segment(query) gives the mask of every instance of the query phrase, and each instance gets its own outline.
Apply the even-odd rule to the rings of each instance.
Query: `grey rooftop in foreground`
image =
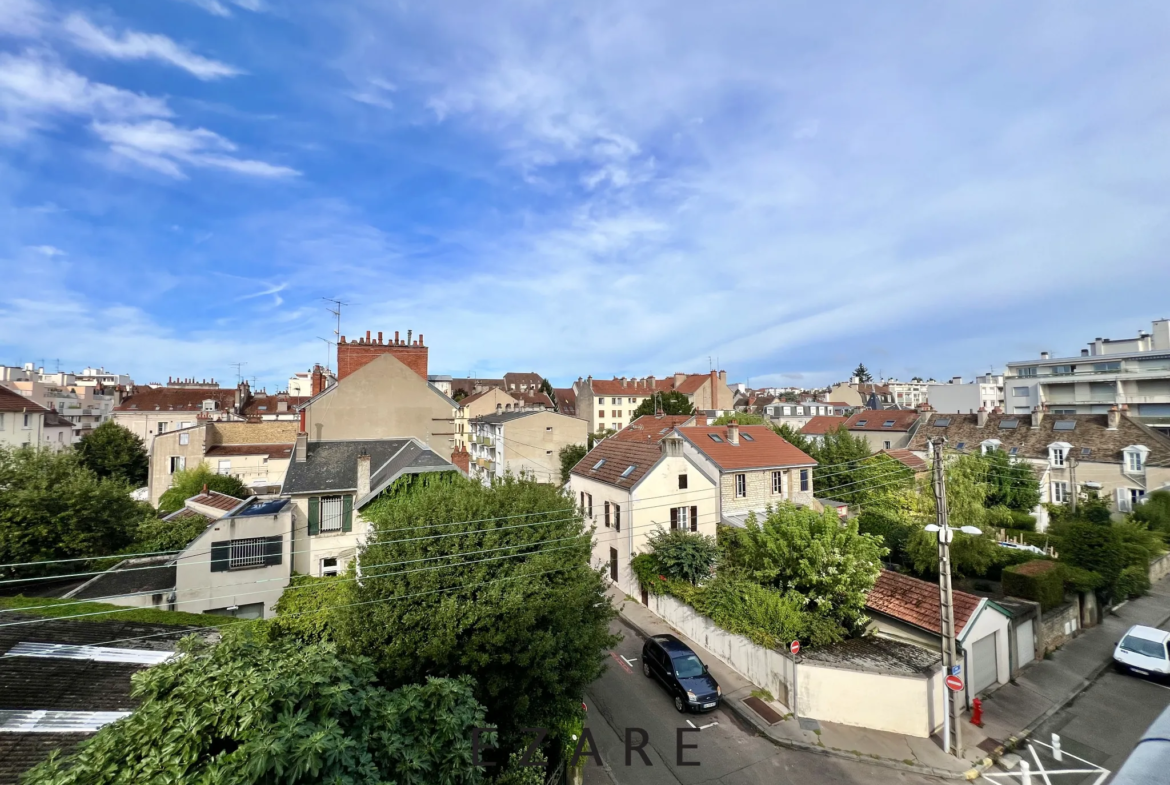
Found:
[[[437,471],[459,471],[456,467],[413,438],[309,442],[307,446],[307,458],[303,461],[294,460],[290,463],[282,490],[282,494],[336,493],[357,491],[358,482],[358,457],[363,454],[370,455],[370,493],[355,502],[359,507],[376,496],[397,478],[407,474],[418,474]]]

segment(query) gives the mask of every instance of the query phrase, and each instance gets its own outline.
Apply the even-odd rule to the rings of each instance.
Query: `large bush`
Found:
[[[715,562],[718,551],[715,538],[703,535],[699,533],[659,528],[648,536],[648,544],[656,559],[662,573],[669,577],[684,580],[692,584],[697,584],[709,577]]]
[[[160,513],[166,515],[177,511],[183,507],[187,499],[200,494],[205,487],[209,490],[243,499],[248,498],[252,492],[235,476],[215,473],[205,464],[201,463],[190,469],[177,471],[172,477],[172,485],[160,498],[158,509]]]
[[[84,436],[75,447],[83,464],[101,478],[109,478],[125,482],[136,488],[145,485],[148,479],[149,459],[142,439],[127,429],[109,419]]]
[[[1064,580],[1059,563],[1047,560],[1032,560],[1024,563],[1004,568],[1002,574],[1002,590],[1006,595],[1039,602],[1043,610],[1048,610],[1064,603]]]

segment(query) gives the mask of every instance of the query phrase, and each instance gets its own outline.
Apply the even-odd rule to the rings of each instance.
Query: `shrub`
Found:
[[[812,646],[827,645],[844,639],[844,632],[840,625],[806,608],[803,597],[793,591],[785,594],[742,578],[720,576],[696,594],[693,605],[698,612],[710,618],[724,630],[747,637],[757,644],[771,648],[784,648],[794,639],[806,640]]]
[[[1061,605],[1064,600],[1064,579],[1058,563],[1047,560],[1034,559],[1022,564],[1006,567],[1002,573],[1002,590],[1007,595],[1039,602],[1044,611]]]
[[[668,577],[683,580],[696,585],[710,576],[718,550],[715,538],[696,533],[677,530],[668,531],[659,528],[647,538],[661,572]]]
[[[908,522],[905,516],[894,510],[884,507],[869,507],[863,509],[857,518],[859,533],[880,537],[889,551],[888,559],[892,562],[902,563],[906,554],[906,545],[916,526]]]
[[[1137,565],[1131,565],[1122,570],[1115,586],[1115,595],[1119,598],[1138,598],[1150,590],[1150,584],[1147,568]]]
[[[1104,586],[1104,578],[1098,573],[1062,563],[1061,568],[1062,575],[1066,589],[1076,592],[1085,592],[1094,591]]]
[[[1037,522],[1035,516],[1028,513],[1016,510],[1011,510],[1012,525],[1012,529],[1031,532],[1035,532]]]
[[[992,581],[1000,581],[1004,569],[1010,566],[1022,564],[1035,559],[1036,555],[1031,552],[1001,547],[993,562],[982,577]]]

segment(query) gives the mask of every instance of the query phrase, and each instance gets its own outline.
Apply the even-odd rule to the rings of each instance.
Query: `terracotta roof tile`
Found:
[[[0,386],[0,411],[9,412],[49,412],[47,408],[5,387]]]
[[[821,416],[813,416],[800,430],[801,434],[816,435],[822,435],[836,430],[849,419],[845,417],[835,416]]]
[[[573,388],[554,388],[554,394],[558,411],[563,414],[575,416],[576,412],[576,394]]]
[[[846,422],[846,429],[853,431],[880,431],[903,432],[908,431],[918,419],[920,415],[917,410],[862,410],[852,415]],[[885,422],[892,422],[891,427],[885,427]]]
[[[684,394],[693,394],[699,390],[710,378],[710,374],[693,374],[686,377],[683,382],[674,389]]]
[[[883,570],[867,598],[866,607],[870,610],[902,621],[935,634],[941,634],[939,585],[889,571]],[[960,591],[953,591],[956,632],[960,634],[980,602],[980,597]]]
[[[661,448],[656,444],[648,444],[632,441],[610,438],[600,442],[571,470],[572,474],[595,480],[622,488],[628,489],[638,482],[661,457]],[[630,466],[636,467],[628,475],[622,476]],[[604,463],[600,467],[596,466],[603,459]]]
[[[776,467],[781,466],[815,466],[817,461],[786,441],[768,426],[740,426],[739,445],[732,445],[728,440],[728,426],[679,427],[678,431],[723,470]],[[711,435],[719,437],[720,441],[712,440]]]
[[[592,380],[592,390],[594,394],[622,396],[647,396],[656,391],[666,392],[672,389],[673,377],[666,379],[657,379],[653,386],[643,379],[627,379],[623,385],[623,379],[614,379],[610,380],[596,379]]]
[[[611,437],[618,440],[657,444],[664,437],[676,428],[693,419],[693,415],[665,415],[660,419],[650,415],[643,415],[637,418],[626,427]]]
[[[927,471],[928,465],[924,459],[906,449],[888,449],[880,452],[898,461],[915,472]]]
[[[508,393],[513,397],[520,399],[525,405],[532,406],[543,406],[550,409],[554,408],[553,402],[546,393],[534,392],[526,392],[517,391]]]
[[[113,411],[126,412],[177,411],[198,412],[202,410],[204,400],[214,400],[218,402],[217,412],[231,410],[234,406],[236,389],[196,389],[159,387],[161,388],[140,388],[132,395],[123,400],[122,404],[116,407]]]
[[[276,414],[296,415],[294,409],[310,400],[310,396],[299,396],[262,394],[253,397],[241,413],[247,416],[264,416]],[[285,412],[279,412],[279,404],[282,400],[287,404]]]
[[[214,491],[210,491],[207,493],[201,494],[189,500],[197,504],[227,511],[233,509],[245,500],[232,496]]]

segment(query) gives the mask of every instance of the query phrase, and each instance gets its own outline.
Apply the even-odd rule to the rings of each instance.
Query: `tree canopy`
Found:
[[[870,475],[862,468],[862,461],[872,455],[869,443],[863,436],[852,434],[842,426],[824,434],[819,443],[804,442],[810,446],[810,455],[819,462],[813,472],[815,489],[818,497],[845,501],[850,499],[838,497],[856,494],[861,482]]]
[[[648,544],[656,560],[658,567],[666,576],[697,584],[710,577],[718,552],[718,547],[713,537],[677,529],[669,530],[658,528],[648,536]]]
[[[631,421],[637,417],[645,415],[655,415],[658,408],[668,415],[689,415],[694,413],[694,407],[684,394],[675,390],[666,392],[656,393],[645,399],[641,403],[631,414]]]
[[[484,770],[472,763],[472,728],[485,726],[484,707],[476,702],[470,679],[430,678],[392,690],[379,686],[373,666],[367,659],[340,657],[332,643],[305,644],[291,639],[268,642],[251,630],[233,630],[216,646],[189,637],[178,645],[182,656],[135,675],[132,690],[142,705],[127,718],[105,726],[74,755],[51,758],[27,774],[26,785],[96,785],[131,782],[270,783],[344,783],[366,785],[394,782],[403,785],[471,785],[482,782]]]
[[[148,477],[149,459],[142,439],[127,429],[111,420],[108,420],[81,438],[75,448],[80,455],[82,464],[93,471],[100,478],[110,478],[123,481],[135,488],[145,485]]]
[[[213,472],[206,464],[201,463],[195,467],[175,472],[172,478],[172,486],[161,496],[158,509],[161,514],[168,514],[183,508],[186,499],[199,494],[205,486],[210,490],[244,499],[251,495],[247,487],[236,477]]]
[[[542,378],[539,388],[539,392],[546,394],[555,406],[556,404],[556,398],[554,390],[551,384],[547,378]]]
[[[588,453],[588,448],[584,445],[567,445],[559,451],[559,456],[561,472],[560,477],[562,486],[569,481],[571,469]]]
[[[873,379],[871,374],[863,363],[860,363],[854,370],[852,376],[856,377],[860,383],[870,383]]]

